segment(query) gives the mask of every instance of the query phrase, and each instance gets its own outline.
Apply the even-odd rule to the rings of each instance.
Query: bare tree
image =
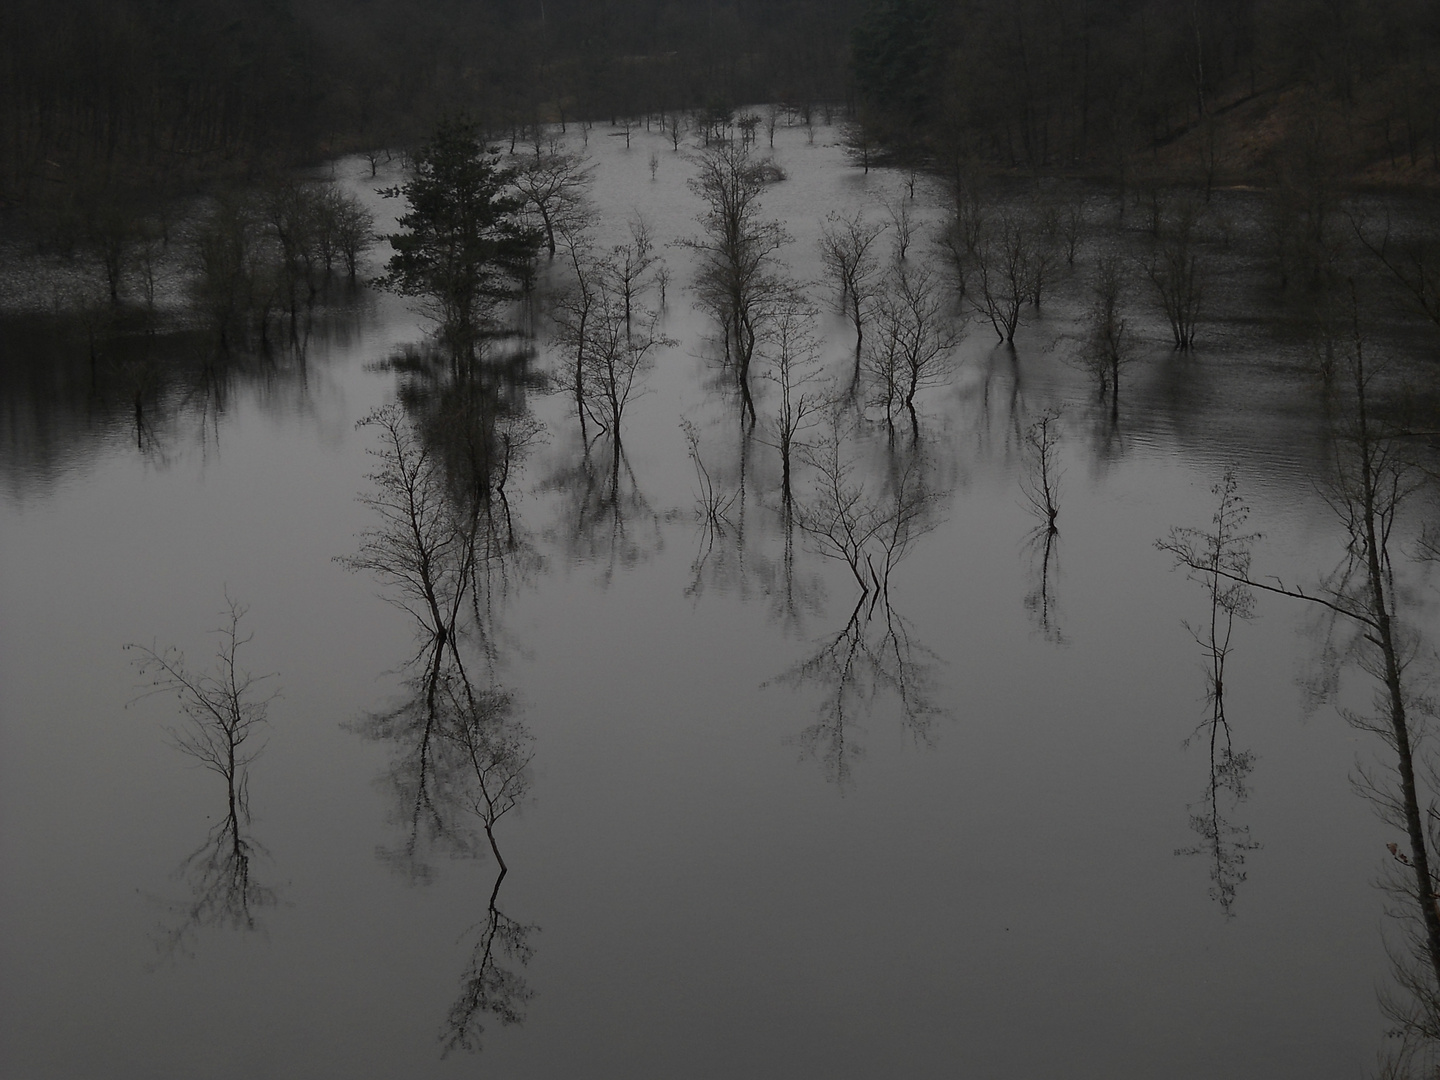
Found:
[[[1204,294],[1205,272],[1196,250],[1198,242],[1197,229],[1200,207],[1185,199],[1171,213],[1161,217],[1154,247],[1141,261],[1141,265],[1170,324],[1176,350],[1188,350],[1193,347]]]
[[[854,327],[856,336],[854,381],[858,383],[864,339],[864,325],[871,308],[880,265],[873,248],[885,225],[867,221],[861,210],[848,215],[833,211],[827,215],[820,244],[822,260],[830,279],[839,291],[839,303]]]
[[[644,279],[659,260],[655,252],[649,224],[643,214],[637,213],[629,222],[630,242],[612,246],[607,262],[606,275],[623,299],[627,334],[631,328],[635,306],[648,284]]]
[[[620,426],[627,404],[643,390],[644,376],[652,364],[655,351],[675,343],[658,331],[660,312],[639,307],[633,303],[619,265],[613,262],[601,263],[592,284],[594,298],[585,350],[582,357],[585,406],[600,429],[609,432],[617,471],[621,454]]]
[[[1418,230],[1412,236],[1397,238],[1388,216],[1383,230],[1378,238],[1368,235],[1359,220],[1352,214],[1350,218],[1353,231],[1363,246],[1385,270],[1411,307],[1440,328],[1440,247],[1436,244],[1433,223]]]
[[[845,562],[863,595],[886,593],[891,572],[919,537],[939,524],[932,513],[939,496],[925,486],[920,454],[908,455],[883,489],[877,491],[857,477],[857,466],[845,447],[842,419],[833,412],[824,440],[804,446],[801,456],[814,473],[814,484],[808,496],[797,504],[797,520],[819,555]]]
[[[583,155],[564,152],[559,145],[552,145],[551,149],[520,161],[513,182],[518,192],[524,197],[526,204],[540,219],[549,256],[554,259],[557,249],[556,231],[563,231],[589,216],[587,208],[588,194],[594,178],[594,166],[587,164]]]
[[[1121,371],[1136,359],[1135,343],[1126,319],[1120,314],[1120,301],[1125,289],[1126,279],[1123,262],[1118,255],[1108,254],[1098,259],[1092,286],[1092,302],[1086,314],[1082,340],[1076,359],[1079,365],[1096,379],[1101,398],[1110,395],[1112,423],[1117,421]]]
[[[905,260],[916,229],[916,222],[911,212],[913,201],[913,195],[909,198],[899,196],[885,200],[884,204],[893,232],[893,244],[892,255],[894,263],[901,263]]]
[[[123,648],[136,654],[134,666],[150,683],[142,698],[155,695],[174,696],[184,718],[180,725],[167,729],[172,745],[223,779],[226,791],[226,810],[201,847],[184,860],[181,870],[192,886],[190,900],[172,906],[179,921],[157,942],[164,953],[189,952],[193,936],[200,927],[219,925],[248,930],[256,928],[254,909],[275,904],[276,894],[253,878],[250,863],[258,847],[249,836],[249,767],[263,748],[255,740],[267,722],[268,710],[277,692],[261,690],[273,675],[257,676],[241,665],[240,653],[254,636],[240,630],[247,608],[228,596],[224,625],[215,632],[219,638],[213,670],[192,671],[180,649],[128,644]]]
[[[934,273],[927,267],[897,267],[894,275],[877,296],[875,307],[876,334],[867,356],[867,367],[878,386],[877,403],[884,407],[888,420],[901,405],[910,413],[912,425],[919,430],[914,401],[921,388],[943,383],[950,375],[951,351],[958,339],[945,296]]]
[[[1360,308],[1352,281],[1350,299],[1352,334],[1344,353],[1349,395],[1343,427],[1337,434],[1336,479],[1330,499],[1350,537],[1344,563],[1318,589],[1308,590],[1276,579],[1256,580],[1247,562],[1215,557],[1205,535],[1177,529],[1157,545],[1175,556],[1177,565],[1262,593],[1282,595],[1310,603],[1356,633],[1347,651],[1376,682],[1373,715],[1345,710],[1346,719],[1358,729],[1377,735],[1394,757],[1384,774],[1362,769],[1356,784],[1386,823],[1402,832],[1405,842],[1390,845],[1393,872],[1382,882],[1393,895],[1404,938],[1392,952],[1400,994],[1383,994],[1381,1004],[1402,1036],[1402,1055],[1419,1047],[1433,1051],[1440,1039],[1440,879],[1435,872],[1437,842],[1434,792],[1425,793],[1436,772],[1425,759],[1421,740],[1429,707],[1416,690],[1410,668],[1419,655],[1412,633],[1402,621],[1391,537],[1405,499],[1414,491],[1413,468],[1404,451],[1405,440],[1376,420],[1369,402],[1374,374],[1367,364],[1366,339],[1360,327]]]
[[[588,222],[581,220],[569,224],[561,230],[566,258],[571,275],[568,284],[556,294],[553,310],[557,338],[566,347],[570,357],[562,377],[562,388],[572,396],[582,435],[588,442],[586,405],[587,389],[585,381],[591,319],[597,303],[597,286],[601,271],[592,247]]]
[[[748,377],[760,327],[786,291],[775,254],[792,238],[780,222],[761,220],[759,200],[766,184],[780,175],[770,162],[753,158],[747,149],[727,142],[716,145],[699,158],[699,174],[689,182],[691,190],[704,201],[706,208],[699,218],[704,233],[683,243],[696,252],[700,263],[697,287],[701,303],[722,326],[727,356],[734,362],[745,411],[753,422],[756,414]]]
[[[412,615],[427,638],[443,643],[452,641],[474,568],[478,507],[459,507],[446,487],[443,464],[418,435],[399,404],[380,406],[356,425],[378,429],[380,446],[366,450],[379,464],[369,476],[375,490],[362,494],[359,499],[379,517],[379,525],[361,534],[357,553],[336,558],[350,570],[370,572],[396,590],[385,599]]]
[[[1059,438],[1059,412],[1048,410],[1025,432],[1026,470],[1021,479],[1021,488],[1028,505],[1041,522],[1041,527],[1048,533],[1059,532],[1057,527],[1059,488],[1061,475],[1058,459]]]
[[[779,395],[776,411],[771,419],[772,430],[782,463],[782,504],[788,517],[793,508],[792,465],[801,434],[810,426],[818,412],[830,399],[820,374],[820,343],[812,330],[817,312],[802,296],[797,295],[780,307],[764,335],[759,349],[770,364],[761,376],[774,384]]]
[[[1235,747],[1226,707],[1225,673],[1236,621],[1253,618],[1254,592],[1243,582],[1249,575],[1252,546],[1260,534],[1243,532],[1250,511],[1238,494],[1238,483],[1233,469],[1226,469],[1222,481],[1211,488],[1218,500],[1212,532],[1184,528],[1172,531],[1170,544],[1179,545],[1188,556],[1196,555],[1201,566],[1189,570],[1189,577],[1205,587],[1210,601],[1207,621],[1199,626],[1184,624],[1206,654],[1206,691],[1209,713],[1190,738],[1203,738],[1209,747],[1209,776],[1201,810],[1192,814],[1191,828],[1200,836],[1200,843],[1179,853],[1205,855],[1210,863],[1213,896],[1229,916],[1239,884],[1245,880],[1245,854],[1259,846],[1251,840],[1248,827],[1233,824],[1226,815],[1246,794],[1246,780],[1253,767],[1253,755]]]
[[[1023,306],[1035,295],[1036,268],[1039,257],[1040,241],[1030,223],[1012,212],[1006,212],[997,221],[986,222],[977,238],[973,252],[973,284],[978,287],[978,298],[973,288],[964,290],[972,303],[990,320],[1000,341],[1012,343],[1022,319]]]
[[[182,725],[168,730],[174,746],[220,776],[226,782],[229,814],[248,821],[248,766],[262,750],[251,742],[266,722],[269,707],[276,693],[258,694],[259,689],[272,675],[257,676],[240,665],[239,653],[254,638],[250,633],[241,634],[240,623],[248,609],[227,596],[226,622],[216,633],[220,640],[214,671],[196,673],[188,668],[183,652],[173,647],[162,650],[130,643],[124,648],[137,654],[135,665],[140,674],[150,679],[150,688],[141,696],[174,695],[185,718]]]
[[[333,188],[328,198],[327,227],[333,237],[334,249],[345,265],[348,278],[353,282],[356,278],[359,261],[376,243],[374,217],[363,206],[355,196]]]

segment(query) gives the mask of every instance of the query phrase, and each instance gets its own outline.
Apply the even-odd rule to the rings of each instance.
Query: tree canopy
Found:
[[[495,304],[517,297],[542,236],[523,219],[524,198],[512,186],[515,170],[500,166],[498,156],[486,150],[476,124],[466,119],[442,120],[429,140],[414,155],[414,174],[405,184],[383,190],[385,197],[404,197],[410,209],[396,220],[402,231],[386,237],[394,250],[380,285],[402,295],[420,298],[456,357],[472,355],[479,337],[491,325]]]

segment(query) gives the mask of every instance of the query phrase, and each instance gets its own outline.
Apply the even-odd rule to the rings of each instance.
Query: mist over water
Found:
[[[695,305],[696,162],[655,131],[622,139],[597,126],[588,137],[599,247],[622,243],[641,214],[670,273],[653,368],[623,414],[621,454],[604,440],[587,450],[570,400],[542,385],[564,363],[543,298],[562,270],[542,270],[533,309],[515,311],[533,345],[504,382],[506,408],[541,424],[491,517],[457,639],[430,651],[385,579],[345,566],[377,526],[373,410],[399,400],[419,420],[445,407],[444,373],[398,357],[429,325],[397,296],[336,289],[299,350],[221,367],[202,362],[201,329],[164,337],[165,380],[132,390],[146,363],[114,349],[98,374],[78,335],[35,320],[6,331],[0,513],[0,906],[8,913],[0,962],[0,1070],[13,1077],[774,1076],[1348,1077],[1369,1068],[1386,1041],[1375,989],[1389,979],[1380,875],[1399,836],[1353,793],[1350,778],[1384,748],[1337,716],[1335,704],[1367,708],[1372,685],[1352,666],[1323,705],[1314,702],[1346,640],[1300,603],[1268,595],[1234,629],[1223,690],[1233,747],[1248,758],[1242,793],[1209,806],[1206,657],[1190,629],[1209,619],[1209,596],[1154,545],[1176,527],[1209,528],[1227,468],[1248,505],[1254,575],[1310,585],[1337,565],[1347,537],[1322,487],[1330,471],[1324,394],[1248,252],[1257,208],[1245,193],[1216,194],[1235,231],[1192,353],[1181,353],[1140,281],[1123,298],[1139,344],[1115,422],[1072,355],[1096,257],[1139,245],[1134,217],[1117,229],[1113,194],[1086,191],[1079,253],[1009,347],[971,310],[947,375],[892,427],[862,399],[833,430],[846,477],[882,510],[917,508],[887,575],[866,589],[815,533],[786,523],[772,383],[755,380],[757,425],[747,430],[712,323]],[[818,251],[826,212],[862,209],[877,222],[907,193],[902,174],[852,167],[831,128],[780,127],[762,212],[793,235],[780,257],[817,306],[822,368],[842,389],[855,356]],[[226,783],[182,746],[176,698],[154,694],[122,645],[181,649],[190,670],[210,669],[230,596],[244,605],[244,665],[276,691],[243,772],[245,807],[229,821]],[[1032,430],[1053,415],[1058,533],[1036,529]],[[343,158],[333,171],[392,231],[396,206],[373,192],[404,177]],[[943,194],[921,179],[910,263],[936,263]],[[1433,582],[1408,563],[1396,575],[1419,640],[1434,632]],[[819,513],[815,464],[796,467],[796,500]],[[485,733],[434,749],[432,728]],[[1401,358],[1406,338],[1388,328],[1377,348]],[[1401,516],[1396,540],[1418,535],[1420,520]],[[707,474],[724,510],[705,513]]]

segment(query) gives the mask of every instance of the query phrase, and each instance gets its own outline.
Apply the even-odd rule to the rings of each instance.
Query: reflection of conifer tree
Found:
[[[1225,669],[1236,619],[1247,620],[1253,616],[1254,595],[1244,581],[1248,577],[1251,545],[1260,534],[1242,532],[1250,510],[1238,496],[1238,484],[1233,470],[1227,469],[1221,482],[1211,489],[1219,500],[1211,532],[1176,528],[1162,547],[1179,555],[1188,567],[1192,555],[1199,565],[1191,566],[1190,577],[1204,585],[1210,599],[1209,620],[1200,627],[1185,624],[1206,655],[1206,691],[1210,712],[1193,737],[1205,737],[1209,748],[1209,778],[1200,811],[1191,813],[1191,826],[1201,841],[1176,853],[1205,855],[1210,863],[1213,896],[1229,916],[1238,886],[1245,880],[1245,853],[1259,847],[1251,839],[1248,826],[1234,824],[1225,816],[1246,798],[1245,781],[1253,767],[1253,755],[1234,748],[1225,702]]]

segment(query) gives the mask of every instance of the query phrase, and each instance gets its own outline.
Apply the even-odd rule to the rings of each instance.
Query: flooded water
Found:
[[[587,457],[570,401],[519,382],[513,396],[544,428],[506,485],[510,519],[453,655],[519,747],[515,809],[491,820],[505,875],[485,837],[474,772],[421,774],[416,680],[429,655],[391,585],[343,563],[376,527],[372,409],[423,395],[423,379],[384,362],[427,331],[402,299],[363,291],[316,323],[305,354],[215,373],[197,365],[147,394],[145,413],[34,320],[7,329],[0,536],[0,906],[4,911],[0,1073],[25,1080],[131,1077],[1259,1077],[1354,1078],[1385,1048],[1386,898],[1373,887],[1400,836],[1351,790],[1357,765],[1383,759],[1383,745],[1311,699],[1326,674],[1324,625],[1301,603],[1265,596],[1235,629],[1224,691],[1235,750],[1252,755],[1244,799],[1226,803],[1218,862],[1207,839],[1208,744],[1205,655],[1188,628],[1209,619],[1209,595],[1154,546],[1176,526],[1208,527],[1226,467],[1252,510],[1254,574],[1310,585],[1337,563],[1346,535],[1320,488],[1328,474],[1322,407],[1302,349],[1266,327],[1264,297],[1243,318],[1202,324],[1199,350],[1180,356],[1138,285],[1127,299],[1145,348],[1127,373],[1117,426],[1085,375],[1066,363],[1096,237],[1010,351],[972,317],[948,380],[921,395],[918,433],[870,419],[842,431],[850,479],[881,499],[910,465],[926,495],[925,516],[878,597],[782,514],[772,386],[756,382],[760,423],[748,436],[691,290],[694,252],[672,243],[699,232],[692,162],[643,132],[630,149],[598,128],[589,139],[606,244],[643,212],[670,270],[662,350],[625,415],[619,469],[602,441]],[[225,859],[226,782],[172,743],[182,720],[173,695],[147,696],[135,649],[182,649],[190,671],[209,669],[230,598],[244,606],[242,663],[275,691],[248,770],[248,865],[241,882]],[[775,156],[787,173],[762,203],[794,236],[783,257],[821,305],[826,367],[841,385],[853,358],[816,249],[826,210],[865,207],[880,221],[902,178],[849,166],[832,132],[779,131]],[[1058,414],[1059,530],[1048,550],[1026,497],[1026,432],[1050,409]],[[717,522],[704,517],[682,418],[729,506]],[[1433,630],[1434,591],[1422,575],[1402,568],[1409,616]],[[375,197],[367,166],[343,160],[335,173],[382,214],[395,208]],[[1339,700],[1364,708],[1372,690],[1362,672],[1344,671]],[[544,319],[532,373],[557,365]],[[815,470],[799,469],[797,499],[815,499]],[[938,196],[921,188],[920,216],[938,221]],[[1110,219],[1114,204],[1096,195],[1089,220]]]

